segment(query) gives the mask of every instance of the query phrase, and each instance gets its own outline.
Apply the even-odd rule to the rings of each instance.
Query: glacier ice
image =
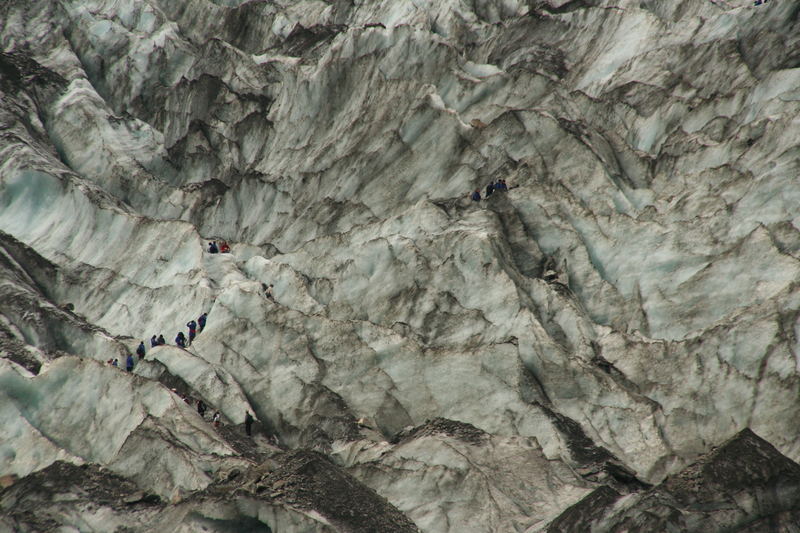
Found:
[[[669,527],[739,527],[744,522],[790,524],[796,497],[800,300],[800,234],[797,138],[798,23],[794,6],[785,2],[598,2],[487,0],[338,2],[318,1],[63,0],[37,3],[11,0],[0,5],[0,414],[0,475],[13,480],[0,494],[0,530],[44,528],[25,511],[40,508],[54,524],[86,532],[126,526],[142,532],[167,523],[172,530],[355,531],[389,527],[411,531],[585,531],[587,508],[603,515],[590,529],[602,532],[684,500],[674,481],[718,460],[715,445],[750,456],[754,483],[775,464],[785,464],[787,489],[773,502],[769,485],[755,496],[729,485],[731,499],[763,498],[764,505],[744,505],[741,517],[717,511]],[[171,345],[151,349],[131,373],[108,366],[154,334],[165,334]],[[171,344],[177,331],[206,310],[209,325],[185,351]],[[466,195],[500,177],[512,187],[475,203]],[[197,399],[222,415],[221,427],[196,413]],[[258,419],[254,438],[245,438],[242,421],[249,410]],[[232,254],[204,253],[211,240],[228,240]],[[263,297],[262,283],[274,284],[274,301]]]

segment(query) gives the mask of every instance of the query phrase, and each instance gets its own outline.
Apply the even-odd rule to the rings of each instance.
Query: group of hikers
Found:
[[[492,195],[495,191],[500,192],[505,192],[509,190],[509,188],[506,183],[505,179],[499,179],[495,182],[494,180],[490,181],[486,187],[485,194],[485,199]],[[471,194],[471,199],[477,202],[481,200],[481,196],[480,189],[476,188]]]
[[[210,242],[208,248],[208,253],[216,254],[217,253],[230,253],[231,250],[229,244],[223,240],[218,245],[216,241]]]
[[[189,346],[199,332],[202,332],[206,325],[208,313],[204,312],[198,318],[187,323],[188,333],[188,340],[182,331],[179,331],[175,339],[175,344],[183,349]],[[153,348],[167,344],[163,334],[153,335],[150,340],[150,346]],[[140,360],[144,359],[146,352],[145,341],[141,341],[135,352]],[[126,359],[126,371],[131,372],[136,364],[133,355],[129,354]],[[118,358],[108,359],[107,363],[116,367],[120,366]]]
[[[205,327],[207,318],[207,313],[203,313],[198,317],[197,321],[192,320],[186,324],[189,336],[187,342],[187,338],[182,331],[178,332],[175,341],[176,345],[182,348],[185,348],[191,344],[199,332],[202,332]]]
[[[252,436],[252,426],[255,420],[249,411],[246,411],[244,422],[245,426],[245,431],[247,436]],[[196,409],[200,416],[205,420],[205,415],[207,411],[207,407],[201,398],[196,401]],[[221,415],[219,410],[215,410],[211,418],[212,425],[216,428],[219,428],[221,424]],[[192,400],[187,395],[183,394],[181,397],[187,404],[192,405]],[[277,443],[277,437],[274,437],[270,440],[274,443]],[[172,392],[176,392],[174,388]]]

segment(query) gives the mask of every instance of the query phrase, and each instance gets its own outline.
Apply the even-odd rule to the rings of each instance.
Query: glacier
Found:
[[[339,0],[8,0],[0,4],[0,452],[0,532],[11,531],[422,531],[426,532],[795,531],[800,505],[800,290],[800,121],[800,6],[776,0],[757,6],[745,0],[479,0],[346,2]],[[174,336],[205,311],[209,324],[185,350],[174,345]],[[142,340],[149,348],[130,374],[123,363]],[[208,243],[225,240],[232,253],[209,254]],[[510,188],[486,196],[486,185],[501,178]],[[253,437],[244,434],[246,412],[256,417]],[[149,347],[148,339],[161,333],[168,345]],[[261,284],[274,284],[274,298],[266,298]]]

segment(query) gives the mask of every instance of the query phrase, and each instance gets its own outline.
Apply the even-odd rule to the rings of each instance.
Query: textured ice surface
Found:
[[[175,531],[256,527],[256,518],[282,532],[349,529],[319,503],[298,510],[271,484],[238,503],[218,498],[216,488],[267,462],[267,435],[292,448],[312,448],[331,457],[427,531],[545,530],[556,516],[599,486],[626,494],[665,479],[741,430],[749,427],[792,461],[800,459],[798,386],[800,241],[798,167],[798,32],[796,10],[789,2],[653,2],[382,1],[357,3],[148,0],[65,0],[57,2],[7,2],[0,6],[0,374],[0,472],[26,476],[60,460],[101,465],[168,501],[192,496],[217,502],[199,515],[194,504],[164,508]],[[171,345],[151,350],[131,375],[103,364],[161,332],[169,342],[204,310],[209,324],[186,351]],[[225,425],[215,430],[179,394],[221,410]],[[513,188],[474,203],[467,194],[501,177]],[[479,445],[439,431],[451,423],[485,436]],[[249,409],[265,434],[245,441],[240,426]],[[233,254],[204,254],[208,241],[226,239]],[[274,284],[272,301],[264,296],[261,283]]]

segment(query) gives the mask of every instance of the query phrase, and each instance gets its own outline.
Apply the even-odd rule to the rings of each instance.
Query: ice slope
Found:
[[[605,1],[296,2],[61,0],[44,3],[9,1],[0,6],[0,242],[0,352],[3,356],[2,418],[15,428],[3,440],[3,473],[28,474],[60,460],[97,463],[166,499],[214,489],[233,464],[266,452],[224,433],[252,410],[263,430],[290,447],[310,447],[331,457],[427,531],[457,531],[472,523],[485,530],[543,528],[592,487],[642,494],[643,482],[658,483],[741,430],[751,428],[791,460],[798,460],[798,251],[798,10],[789,3]],[[220,516],[175,514],[175,527],[224,527],[239,514],[290,531],[358,528],[331,522],[320,502],[305,502],[311,521],[251,511],[214,493]],[[172,346],[152,349],[131,375],[101,364],[159,333],[169,339],[205,310],[210,324],[187,351]],[[439,417],[473,425],[491,443],[480,448],[417,431],[409,442],[396,437]],[[224,415],[225,427],[216,433],[177,397],[201,399]],[[473,204],[466,194],[502,177],[513,189]],[[517,472],[558,481],[520,491]],[[38,398],[52,396],[61,409],[82,405],[68,417],[54,416]],[[202,252],[210,239],[228,239],[231,255]],[[480,476],[479,460],[506,468],[495,477]],[[264,299],[260,283],[274,283],[275,301]],[[141,469],[157,456],[163,469]]]

